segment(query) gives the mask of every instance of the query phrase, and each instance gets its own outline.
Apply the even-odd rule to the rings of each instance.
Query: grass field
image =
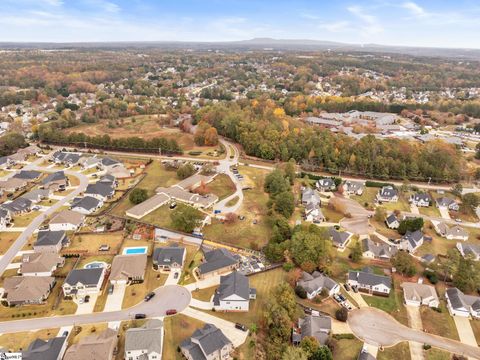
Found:
[[[28,347],[32,341],[38,338],[44,340],[55,337],[60,329],[45,329],[37,331],[27,332],[20,332],[16,333],[4,334],[0,336],[0,348],[8,349],[10,351],[19,351],[28,348]]]
[[[32,221],[32,220],[42,213],[39,211],[31,211],[31,212],[24,214],[13,216],[13,220],[15,228],[16,227],[25,227],[29,225]]]
[[[352,199],[357,201],[359,204],[368,209],[372,209],[375,201],[376,196],[379,190],[379,188],[367,187],[365,187],[363,194],[360,196],[357,195],[351,196]]]
[[[402,342],[392,347],[385,348],[384,351],[379,351],[377,355],[377,359],[380,360],[409,360],[411,359],[409,347],[408,342]]]
[[[231,207],[229,206],[234,206],[239,201],[239,197],[237,196],[233,198],[226,203],[226,206]]]
[[[71,239],[71,243],[67,250],[85,250],[89,251],[96,252],[101,245],[105,244],[110,246],[111,250],[120,249],[122,242],[123,236],[123,232],[116,232],[112,233],[86,234],[78,234],[74,235]]]
[[[213,181],[206,185],[206,190],[208,193],[212,193],[218,196],[219,200],[223,200],[234,193],[236,189],[235,185],[232,181],[228,175],[220,174],[215,177]]]
[[[68,340],[69,345],[75,344],[79,342],[79,341],[87,336],[93,335],[93,334],[101,332],[107,329],[107,323],[95,323],[97,324],[89,325],[75,326],[72,330]]]
[[[212,224],[204,228],[204,232],[205,238],[214,241],[218,241],[249,248],[259,248],[263,246],[267,243],[271,233],[271,229],[266,220],[266,216],[268,211],[267,204],[269,197],[263,190],[263,183],[268,171],[244,166],[239,166],[239,172],[244,176],[246,181],[254,187],[252,189],[244,191],[244,201],[238,213],[245,216],[244,221],[238,220],[231,224],[223,224],[219,221],[212,221]]]
[[[182,314],[176,314],[178,315],[166,317],[164,320],[164,326],[165,336],[163,346],[163,351],[162,358],[170,360],[179,360],[183,359],[181,353],[177,351],[179,344],[188,337],[192,335],[194,331],[204,326],[204,323],[196,319],[188,317]]]
[[[437,207],[435,206],[430,206],[428,207],[418,207],[420,214],[421,214],[432,217],[441,217],[441,215]]]
[[[425,351],[425,359],[428,360],[450,360],[451,358],[451,354],[448,352],[443,351],[435,348],[432,348],[427,351]]]
[[[459,340],[458,334],[456,328],[453,318],[450,316],[445,304],[442,300],[440,306],[442,313],[433,310],[423,305],[420,310],[423,326],[425,330],[429,333],[435,334],[444,337],[450,338],[455,340]]]
[[[217,288],[217,286],[213,286],[215,287],[211,287],[192,291],[192,297],[198,300],[202,301],[206,301],[206,302],[210,301]]]
[[[410,212],[410,205],[406,196],[405,195],[400,193],[398,202],[386,202],[381,205],[388,211],[392,211],[397,210]]]
[[[5,253],[15,241],[21,233],[19,232],[0,232],[0,255],[6,254]]]
[[[336,210],[334,210],[327,207],[329,206],[324,206],[326,207],[322,207],[321,210],[326,219],[327,222],[332,222],[337,223],[346,216],[343,215],[343,214]]]
[[[195,282],[194,276],[192,275],[192,271],[200,264],[203,257],[202,253],[197,247],[189,245],[182,245],[186,248],[187,252],[185,260],[184,270],[181,275],[179,283],[184,285]]]
[[[480,347],[480,320],[471,320],[470,323],[476,338],[477,343]]]
[[[336,360],[356,360],[363,346],[363,342],[355,338],[356,339],[350,339],[332,340],[334,346],[333,357]]]

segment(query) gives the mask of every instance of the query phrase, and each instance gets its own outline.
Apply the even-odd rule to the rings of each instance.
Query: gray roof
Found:
[[[103,176],[98,180],[98,182],[105,183],[109,183],[111,184],[115,182],[116,180],[115,176],[114,176],[110,174],[107,174]]]
[[[423,201],[427,202],[431,202],[431,198],[429,194],[427,193],[417,193],[413,195],[412,194],[412,199],[414,202]]]
[[[84,196],[86,197],[79,198],[75,198],[72,202],[71,208],[73,209],[78,207],[86,210],[89,211],[96,208],[100,203],[100,200],[90,196]]]
[[[232,273],[225,276],[221,276],[219,288],[216,291],[214,297],[214,304],[218,305],[220,300],[222,300],[232,295],[236,295],[248,301],[250,292],[249,283],[249,279],[244,275],[236,271],[232,272]]]
[[[1,207],[8,210],[8,211],[15,212],[19,212],[27,210],[32,206],[32,201],[28,199],[21,197],[20,197],[7,204],[2,204]]]
[[[375,242],[368,238],[364,238],[362,242],[363,252],[369,251],[373,253],[375,257],[381,258],[388,259],[395,255],[398,250],[397,247],[393,246],[387,244],[382,242],[380,243]]]
[[[469,310],[471,306],[471,308],[476,311],[480,311],[480,297],[468,295],[465,295],[462,291],[457,288],[450,288],[446,290],[446,295],[450,301],[451,305],[454,309],[459,309],[464,308]]]
[[[156,319],[152,320],[149,320],[144,326],[136,328],[131,328],[126,331],[125,336],[125,351],[144,350],[149,353],[154,352],[162,354],[162,333],[163,321]]]
[[[35,189],[37,190],[33,190],[21,196],[23,198],[27,199],[31,201],[38,201],[39,199],[46,198],[50,195],[50,191],[45,189]]]
[[[364,188],[364,184],[361,182],[352,181],[348,180],[349,181],[345,181],[345,185],[347,189],[347,191],[356,192],[359,190]]]
[[[334,187],[336,186],[334,180],[331,178],[325,178],[317,180],[317,184],[319,187],[326,188]]]
[[[54,153],[53,157],[54,159],[63,163],[67,163],[74,164],[78,162],[80,158],[80,154],[67,152],[59,151],[55,153]]]
[[[154,264],[161,265],[171,265],[172,263],[176,263],[180,265],[183,265],[184,256],[185,252],[185,248],[179,247],[160,247],[155,249],[152,259]]]
[[[398,196],[398,192],[394,187],[390,186],[383,186],[379,192],[381,197],[386,198],[392,198],[396,196]]]
[[[370,268],[366,268],[360,271],[356,271],[350,270],[348,274],[348,279],[356,281],[360,284],[363,285],[376,286],[374,285],[384,284],[386,287],[391,288],[391,278],[387,276],[380,275],[374,274]]]
[[[402,236],[402,240],[407,241],[409,242],[412,247],[412,248],[416,248],[422,240],[423,240],[424,236],[423,232],[419,230],[413,231],[415,232],[408,231]]]
[[[45,246],[56,245],[60,242],[65,242],[67,238],[66,239],[66,235],[65,231],[58,231],[42,230],[38,232],[38,234],[37,239],[34,245],[35,246]]]
[[[58,171],[56,172],[51,174],[46,177],[41,183],[43,185],[49,184],[49,183],[62,180],[66,180],[66,177],[64,171]]]
[[[117,164],[121,163],[120,162],[114,159],[107,157],[103,158],[102,157],[101,164],[105,166],[109,166]]]
[[[3,218],[7,218],[9,214],[9,211],[7,209],[1,208],[0,209],[0,219]]]
[[[17,178],[27,180],[32,180],[36,179],[41,176],[41,172],[33,170],[21,170],[21,171],[13,176],[13,178]]]
[[[66,338],[67,337],[57,337],[47,340],[47,341],[39,339],[34,340],[29,346],[26,351],[22,351],[22,360],[50,360],[57,359],[61,354]]]
[[[338,285],[335,281],[317,271],[316,271],[311,274],[306,273],[308,272],[303,272],[301,278],[297,283],[302,287],[309,293],[313,293],[319,290],[324,288],[329,291],[333,289],[334,287]]]
[[[441,197],[436,199],[437,206],[449,207],[450,206],[455,203],[456,205],[456,201],[454,199],[446,197]]]
[[[75,269],[71,271],[65,279],[65,283],[71,285],[76,285],[77,283],[81,283],[85,285],[97,285],[103,273],[104,269],[102,268],[91,268],[87,269]]]
[[[302,190],[302,201],[303,203],[307,203],[320,204],[321,200],[319,195],[318,194],[315,190],[308,187],[307,187]]]
[[[199,271],[203,274],[207,273],[233,265],[239,262],[227,249],[222,248],[213,250],[204,253],[205,262],[198,266]]]
[[[213,353],[221,349],[225,346],[232,343],[223,333],[223,332],[214,325],[210,324],[206,324],[203,328],[195,331],[191,337],[183,341],[180,346],[189,350],[194,360],[202,360],[206,358],[205,355],[209,356]]]
[[[299,319],[299,326],[301,330],[301,338],[308,337],[313,337],[318,340],[320,344],[324,345],[328,338],[328,334],[331,330],[332,326],[332,319],[328,316],[310,316],[305,317],[304,319]]]
[[[330,227],[329,230],[329,234],[334,244],[341,246],[344,246],[345,244],[352,234],[348,232],[344,231],[339,231],[334,228],[335,227]]]
[[[95,194],[100,195],[106,197],[110,196],[114,193],[114,189],[111,184],[100,182],[98,182],[94,184],[89,184],[86,189],[85,194]]]
[[[393,213],[389,215],[386,219],[387,224],[391,225],[392,224],[397,221],[398,223],[398,220],[396,216]]]

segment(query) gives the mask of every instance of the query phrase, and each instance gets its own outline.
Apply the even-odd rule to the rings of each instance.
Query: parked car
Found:
[[[350,286],[346,283],[345,282],[344,287],[346,291],[350,291],[351,290]]]
[[[69,331],[64,331],[63,333],[63,337],[67,337],[69,333]]]
[[[342,294],[338,294],[338,296],[341,302],[343,302],[347,300]]]
[[[356,286],[352,286],[352,290],[356,293],[358,293],[358,288]]]
[[[338,302],[339,303],[343,302],[342,301],[338,294],[334,294],[333,296],[334,300]]]
[[[99,247],[99,251],[108,251],[110,250],[110,246],[105,244],[104,244]]]
[[[148,302],[149,301],[155,296],[155,293],[153,292],[148,293],[145,297],[144,300],[144,301]]]
[[[245,325],[238,323],[235,324],[235,328],[236,328],[243,331],[247,331],[247,327]]]
[[[166,311],[166,315],[175,315],[177,312],[177,310],[175,309],[170,309]]]
[[[114,286],[112,283],[108,288],[108,295],[112,295],[114,290]]]
[[[84,299],[85,304],[86,303],[89,303],[90,297],[90,295],[86,295]]]
[[[144,319],[146,318],[146,314],[140,313],[136,313],[138,314],[135,314],[134,318],[137,319]]]
[[[174,279],[178,279],[179,275],[179,274],[177,271],[174,275]]]
[[[170,209],[172,209],[176,208],[177,204],[176,202],[171,202],[169,206]]]
[[[462,221],[462,219],[458,218],[457,218],[454,220],[458,223],[461,223]]]

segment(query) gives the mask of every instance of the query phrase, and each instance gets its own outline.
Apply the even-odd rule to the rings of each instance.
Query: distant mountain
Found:
[[[335,51],[356,52],[360,55],[365,55],[370,53],[395,54],[402,54],[415,56],[442,57],[461,60],[480,60],[480,49],[463,49],[393,46],[373,44],[352,44],[320,40],[298,39],[253,38],[248,40],[217,42],[192,42],[170,41],[146,42],[101,42],[65,43],[0,43],[0,49],[72,49],[79,48],[102,49],[127,49],[157,48],[171,50],[189,49],[194,50],[207,50],[242,51],[255,50],[294,51],[323,51],[328,50]]]

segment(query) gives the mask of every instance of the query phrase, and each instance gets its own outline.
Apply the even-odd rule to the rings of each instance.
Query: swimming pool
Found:
[[[85,269],[104,268],[105,268],[107,264],[104,262],[97,261],[89,263],[84,266]]]
[[[128,248],[124,248],[123,253],[125,255],[139,254],[143,254],[147,253],[147,247],[126,247]]]

